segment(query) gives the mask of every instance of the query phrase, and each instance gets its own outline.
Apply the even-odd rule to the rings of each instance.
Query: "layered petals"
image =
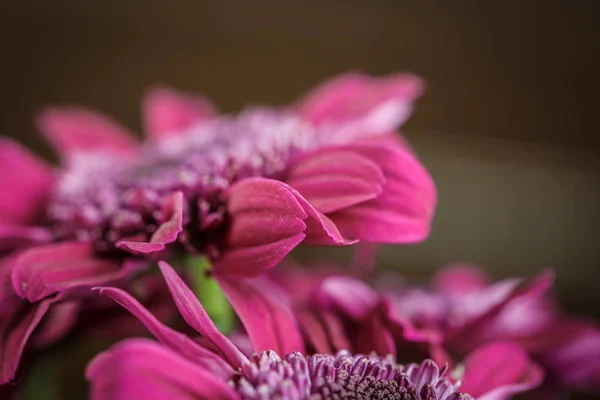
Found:
[[[239,399],[237,393],[222,379],[177,353],[155,342],[145,339],[130,339],[115,346],[108,351],[97,356],[89,365],[86,371],[87,378],[92,382],[91,393],[91,400],[120,399],[135,399],[150,398],[160,400],[170,400],[174,399],[189,400],[201,399],[230,400]]]
[[[163,207],[162,213],[164,221],[158,227],[151,237],[149,241],[130,241],[126,240],[116,243],[117,247],[131,252],[135,254],[149,254],[159,252],[165,249],[168,244],[176,241],[179,234],[183,229],[183,219],[184,197],[182,192],[176,192],[168,198]]]
[[[541,384],[544,376],[542,369],[535,363],[530,360],[526,352],[515,344],[508,342],[494,342],[480,348],[471,353],[464,362],[465,373],[461,389],[471,394],[479,400],[503,400],[511,398],[513,395],[533,389]]]
[[[297,103],[295,107],[299,114],[311,121],[325,134],[328,140],[335,141],[348,140],[386,133],[394,130],[408,118],[412,111],[412,102],[421,95],[423,83],[418,77],[406,74],[399,74],[375,78],[356,73],[351,73],[333,79],[324,83],[308,94]]]
[[[280,181],[261,178],[250,178],[238,182],[230,188],[227,207],[231,222],[226,240],[227,251],[214,261],[215,266],[221,274],[232,274],[246,276],[257,276],[276,265],[296,246],[309,235],[314,242],[344,245],[352,242],[343,238],[335,226],[327,217],[320,213],[296,191]]]
[[[119,279],[131,272],[129,268],[121,266],[120,264],[108,259],[95,258],[92,244],[83,242],[64,242],[36,247],[23,252],[19,257],[14,260],[11,279],[14,290],[21,297],[33,302],[38,301],[54,293],[77,287],[98,285]],[[130,268],[136,267],[132,264]]]
[[[50,305],[55,299],[46,299],[43,301],[31,304],[15,296],[0,301],[0,385],[6,384],[14,378],[25,347],[32,334],[44,316],[47,312]]]
[[[275,284],[266,277],[262,277],[254,279],[239,279],[217,278],[219,283],[245,327],[253,346],[256,352],[272,350],[282,354],[293,352],[299,352],[304,353],[304,345],[288,299]]]
[[[382,193],[374,199],[338,211],[328,215],[344,235],[369,242],[390,243],[408,243],[422,241],[429,235],[430,227],[437,201],[437,196],[435,186],[431,177],[412,153],[399,147],[386,146],[375,141],[340,146],[344,149],[354,152],[377,162],[382,170],[386,180]]]

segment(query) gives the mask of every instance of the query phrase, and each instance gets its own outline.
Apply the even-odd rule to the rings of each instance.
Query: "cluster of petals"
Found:
[[[561,314],[548,294],[554,275],[548,270],[531,279],[507,279],[492,283],[483,271],[473,266],[460,264],[447,267],[436,274],[428,286],[419,286],[408,282],[399,275],[387,274],[372,285],[352,276],[340,274],[333,269],[314,273],[288,268],[276,271],[277,280],[294,299],[295,308],[303,332],[313,339],[316,351],[335,351],[342,347],[353,351],[402,354],[408,351],[429,356],[437,362],[464,366],[469,375],[469,365],[487,358],[488,366],[480,370],[493,374],[498,365],[503,365],[506,373],[492,378],[502,387],[498,390],[501,398],[541,385],[556,391],[568,389],[597,390],[600,386],[600,327],[593,321]],[[466,385],[462,388],[475,396],[480,395],[479,388]]]
[[[353,355],[344,350],[335,354],[321,353],[306,355],[304,342],[295,318],[289,298],[267,277],[240,279],[216,276],[245,328],[251,345],[236,346],[234,342],[219,332],[198,300],[173,269],[166,262],[159,262],[160,267],[175,302],[186,322],[200,334],[200,338],[191,338],[162,324],[138,302],[123,290],[107,287],[99,290],[120,304],[141,320],[157,339],[159,343],[146,339],[129,339],[100,354],[89,364],[86,374],[91,384],[91,398],[96,400],[141,398],[170,399],[206,398],[215,399],[365,399],[376,398],[466,400],[473,399],[470,395],[462,393],[461,383],[450,376],[447,366],[441,369],[431,360],[404,366],[397,364],[392,356],[364,355]],[[495,383],[491,380],[462,384],[487,388]],[[477,378],[477,373],[467,374],[465,380]],[[468,367],[478,369],[477,364]]]
[[[356,242],[409,243],[426,239],[436,204],[436,192],[431,177],[396,131],[410,114],[413,101],[421,94],[421,80],[408,74],[374,78],[359,74],[348,74],[326,83],[293,104],[282,109],[252,108],[233,116],[218,115],[209,101],[161,87],[151,91],[143,101],[143,124],[148,139],[142,144],[125,128],[107,117],[79,107],[55,107],[43,111],[36,122],[58,154],[62,165],[58,169],[41,160],[13,141],[0,139],[0,303],[0,385],[13,379],[24,347],[43,319],[57,318],[54,335],[58,338],[76,322],[68,307],[79,308],[93,285],[127,284],[150,264],[144,260],[170,259],[182,253],[204,254],[222,275],[256,277],[277,264],[299,243],[319,245],[348,245]]]

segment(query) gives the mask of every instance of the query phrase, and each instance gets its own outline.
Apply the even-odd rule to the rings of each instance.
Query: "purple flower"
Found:
[[[379,398],[402,399],[437,399],[441,400],[472,399],[471,396],[457,392],[459,384],[448,376],[446,368],[441,369],[431,360],[404,366],[395,363],[391,356],[353,355],[346,351],[330,354],[304,355],[304,347],[288,299],[267,277],[231,280],[223,277],[218,278],[245,327],[255,352],[248,358],[227,338],[218,331],[196,298],[167,263],[161,262],[160,267],[183,318],[203,336],[200,340],[194,340],[161,324],[138,302],[121,289],[103,288],[101,292],[111,297],[138,317],[159,340],[161,344],[145,339],[130,339],[97,356],[88,366],[86,374],[91,383],[91,399],[128,399],[132,398],[177,399],[207,398],[214,399],[364,399]]]
[[[82,295],[84,288],[119,281],[145,267],[143,259],[165,259],[189,253],[206,255],[221,274],[255,277],[274,266],[298,244],[347,245],[357,241],[403,243],[420,241],[427,237],[436,202],[436,191],[430,176],[395,130],[409,116],[413,101],[421,93],[421,80],[408,74],[378,78],[350,73],[328,82],[293,105],[282,109],[249,108],[236,115],[218,115],[207,100],[177,93],[163,86],[150,92],[143,101],[143,122],[148,140],[140,145],[124,127],[104,116],[76,107],[49,108],[39,115],[38,126],[58,152],[62,163],[56,170],[11,140],[0,139],[0,257],[0,356],[0,384],[12,379],[23,346],[50,306]],[[20,344],[13,349],[4,350],[12,339]],[[28,310],[17,313],[13,304],[17,302]]]
[[[482,271],[473,267],[460,265],[447,268],[436,275],[429,286],[422,287],[409,284],[400,276],[388,275],[381,280],[377,291],[357,278],[329,273],[324,276],[311,276],[288,269],[280,271],[285,288],[297,298],[296,307],[305,334],[314,337],[318,349],[337,350],[340,346],[361,352],[375,351],[382,354],[421,349],[420,354],[428,354],[438,362],[456,364],[454,356],[468,365],[484,349],[496,346],[505,350],[495,353],[499,360],[511,364],[515,378],[529,388],[536,386],[541,376],[531,358],[543,368],[547,384],[583,389],[598,389],[600,381],[600,328],[593,322],[559,314],[546,293],[553,280],[552,273],[546,272],[530,280],[512,279],[491,283]],[[475,395],[479,394],[466,376],[463,387]]]

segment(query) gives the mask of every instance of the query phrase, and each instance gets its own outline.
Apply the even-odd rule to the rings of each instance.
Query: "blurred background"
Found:
[[[139,98],[150,84],[163,83],[205,94],[224,110],[232,113],[248,103],[285,104],[323,79],[348,70],[362,70],[376,75],[407,70],[425,77],[429,87],[404,131],[439,186],[439,206],[431,237],[426,243],[404,247],[385,247],[379,265],[422,277],[449,262],[465,260],[485,266],[493,276],[530,275],[548,266],[557,269],[557,288],[569,311],[600,315],[597,287],[600,280],[599,212],[600,196],[600,140],[597,130],[600,107],[600,31],[596,1],[579,0],[486,2],[478,1],[437,2],[330,0],[279,1],[273,0],[166,1],[0,0],[1,89],[0,94],[0,134],[12,136],[50,158],[50,152],[33,128],[31,117],[43,104],[78,103],[100,109],[139,131]]]

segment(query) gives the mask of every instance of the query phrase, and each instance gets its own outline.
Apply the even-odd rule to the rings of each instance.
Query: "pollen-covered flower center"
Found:
[[[198,231],[214,229],[222,222],[224,215],[224,190],[235,181],[245,178],[259,176],[277,179],[285,171],[292,156],[317,146],[312,126],[292,115],[261,109],[247,110],[236,117],[225,117],[200,124],[159,144],[151,144],[143,147],[128,160],[105,154],[87,154],[76,159],[63,174],[47,210],[47,219],[57,237],[64,239],[93,240],[100,247],[109,247],[117,240],[131,236],[150,236],[164,217],[162,208],[169,196],[178,190],[184,193],[186,215],[193,219]]]
[[[309,399],[313,400],[350,399],[455,400],[459,399],[472,400],[470,396],[456,392],[458,385],[445,378],[444,371],[440,372],[437,366],[429,360],[422,363],[403,366],[395,363],[391,357],[382,358],[374,355],[352,355],[344,350],[336,355],[317,354],[305,357],[299,353],[291,353],[282,359],[275,353],[270,351],[254,355],[250,363],[242,367],[241,371],[231,379],[230,383],[245,400],[272,399]]]

